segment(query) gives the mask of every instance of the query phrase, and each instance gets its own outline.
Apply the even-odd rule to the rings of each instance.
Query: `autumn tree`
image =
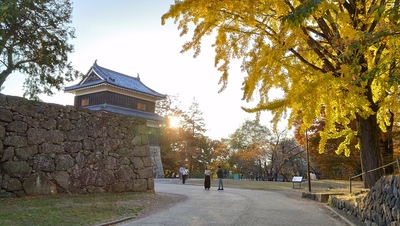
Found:
[[[26,75],[24,86],[25,91],[24,96],[28,96],[31,99],[36,99],[38,94],[43,93],[49,95],[53,94],[53,89],[60,91],[64,83],[71,81],[79,75],[72,67],[70,62],[68,62],[68,54],[73,51],[73,46],[67,42],[75,38],[74,29],[70,26],[71,22],[72,4],[69,0],[45,0],[41,1],[23,0],[1,0],[0,5],[0,88],[4,84],[6,78],[14,72],[20,72]]]
[[[257,173],[261,173],[261,168],[262,164],[260,160],[260,159],[263,154],[263,150],[259,148],[254,145],[247,148],[246,149],[238,150],[235,152],[231,153],[230,160],[229,158],[229,163],[234,167],[235,171],[239,172],[241,174],[245,175],[246,178],[250,178],[250,173],[254,176],[250,179],[254,179],[254,177]],[[265,160],[265,158],[262,159]]]
[[[267,154],[268,165],[266,167],[266,175],[269,180],[277,181],[279,176],[285,181],[290,181],[293,176],[298,175],[302,175],[306,174],[305,168],[306,162],[305,153],[305,149],[299,145],[295,139],[287,136],[287,131],[275,131],[269,138],[265,150]]]
[[[212,160],[213,151],[212,140],[206,136],[203,136],[203,139],[200,140],[199,145],[198,145],[200,150],[201,150],[199,155],[197,159],[197,170],[200,172],[204,172],[206,166],[210,165]]]
[[[171,119],[174,117],[180,118],[184,112],[181,108],[178,94],[174,95],[167,95],[165,99],[156,102],[156,113],[161,116],[165,118],[165,122],[161,125],[160,132],[161,133],[159,142],[161,151],[161,157],[166,177],[167,176],[172,176],[172,172],[173,173],[177,174],[179,168],[185,160],[182,153],[185,147],[186,143],[182,136],[185,132],[179,123],[175,128],[171,123]]]
[[[161,130],[161,140],[160,138],[161,155],[164,169],[169,171],[174,172],[182,165],[186,165],[191,173],[204,169],[204,165],[208,164],[210,160],[211,144],[210,139],[204,136],[205,128],[204,118],[202,116],[202,112],[200,109],[199,104],[194,98],[188,110],[182,110],[181,108],[178,94],[174,95],[168,95],[166,99],[157,102],[156,109],[156,113],[165,118],[165,124],[162,125]],[[180,123],[175,127],[171,125],[171,118],[180,118]]]
[[[223,90],[227,85],[229,76],[228,71],[232,59],[242,58],[242,70],[247,73],[243,88],[243,99],[249,102],[256,93],[260,96],[258,104],[253,108],[245,108],[247,112],[271,111],[276,124],[283,114],[289,114],[289,126],[295,120],[302,120],[301,133],[311,126],[315,120],[321,118],[321,107],[324,107],[325,128],[320,133],[319,151],[323,153],[328,139],[341,137],[345,138],[335,151],[349,156],[353,138],[358,137],[357,148],[361,149],[361,162],[365,177],[365,187],[372,187],[383,174],[382,170],[367,172],[382,165],[382,157],[380,149],[380,137],[390,126],[393,114],[397,114],[399,106],[399,92],[398,85],[400,76],[398,64],[400,60],[399,41],[400,28],[399,24],[399,0],[363,1],[348,0],[344,1],[257,0],[241,1],[221,0],[217,1],[201,0],[177,0],[162,17],[163,24],[169,19],[173,19],[183,35],[187,34],[190,28],[194,28],[192,39],[184,44],[182,52],[194,49],[194,56],[200,54],[202,37],[210,35],[215,36],[215,65],[222,73],[220,80]],[[271,99],[268,94],[274,88],[280,88],[285,94],[279,99]],[[357,125],[355,131],[349,124],[354,120]],[[342,130],[335,130],[339,124]]]
[[[169,127],[171,126],[170,123],[169,119],[174,116],[179,117],[183,114],[183,110],[181,108],[181,103],[179,99],[179,94],[174,94],[176,95],[166,95],[166,98],[158,101],[156,102],[155,113],[167,119],[166,122]]]
[[[212,169],[217,169],[218,165],[226,169],[227,168],[231,168],[229,162],[231,154],[231,151],[229,143],[230,143],[230,140],[226,138],[222,138],[221,140],[213,140],[211,144],[213,151],[211,157],[211,163],[210,165]]]
[[[256,120],[252,120],[246,119],[234,133],[229,135],[229,139],[231,140],[231,147],[239,150],[240,149],[245,149],[255,144],[259,144],[261,145],[265,143],[267,138],[271,135],[271,131],[265,126],[260,124],[260,122]]]
[[[230,148],[233,150],[229,159],[230,165],[236,168],[238,172],[246,174],[252,172],[253,174],[261,172],[262,163],[266,161],[265,147],[271,133],[269,129],[265,126],[261,125],[258,121],[254,120],[246,120],[234,133],[229,136],[230,142]]]
[[[194,164],[197,160],[201,153],[200,143],[204,137],[205,130],[206,132],[204,119],[202,115],[204,113],[200,109],[199,104],[194,97],[190,106],[189,105],[189,110],[184,112],[183,116],[182,125],[183,129],[185,132],[185,136],[187,144],[186,145],[186,159],[188,162],[189,171],[193,172],[193,168]]]
[[[198,154],[193,162],[192,171],[194,173],[201,177],[204,176],[205,167],[209,166],[209,169],[213,171],[213,170],[218,168],[213,164],[213,162],[215,154],[215,148],[217,148],[219,143],[219,141],[210,139],[210,138],[204,135],[203,135],[198,138],[197,145],[197,149],[199,150]]]
[[[185,147],[185,141],[181,137],[183,130],[180,128],[170,127],[163,125],[160,130],[161,130],[160,140],[159,141],[161,157],[163,165],[164,171],[165,176],[171,176],[173,172],[177,175],[179,167],[185,162],[185,156],[183,155],[183,151]]]

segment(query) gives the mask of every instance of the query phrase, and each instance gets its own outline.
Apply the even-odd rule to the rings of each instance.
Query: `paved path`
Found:
[[[156,193],[169,193],[186,195],[188,199],[160,212],[135,221],[124,223],[123,226],[148,226],[152,225],[177,226],[243,226],[247,225],[251,226],[264,225],[272,226],[277,225],[281,226],[285,225],[290,226],[298,225],[329,226],[350,225],[336,217],[336,219],[329,214],[327,208],[322,205],[317,205],[313,202],[309,200],[303,200],[291,199],[281,194],[275,192],[241,189],[237,189],[226,187],[224,191],[219,191],[214,186],[209,190],[204,190],[205,187],[172,183],[167,180],[156,180],[155,187]]]

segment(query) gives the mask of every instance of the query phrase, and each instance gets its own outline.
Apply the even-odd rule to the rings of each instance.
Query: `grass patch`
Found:
[[[295,190],[301,192],[308,191],[308,181],[303,181],[300,189],[298,184],[295,184],[296,189],[293,189],[293,183],[291,182],[258,181],[239,180],[223,179],[224,187],[229,188],[229,187],[236,188],[259,190],[279,191],[286,190]],[[350,193],[350,184],[348,180],[311,180],[311,192],[335,192]],[[359,181],[352,181],[352,193],[362,190],[363,186],[363,182]],[[204,181],[201,179],[188,179],[187,183],[195,185],[203,186]],[[211,186],[214,187],[218,187],[218,180],[213,178]]]
[[[141,212],[149,203],[146,200],[146,196],[155,196],[155,194],[123,193],[112,194],[104,193],[98,194],[72,195],[60,195],[44,197],[28,197],[8,199],[2,199],[0,207],[0,225],[18,226],[25,225],[33,226],[38,225],[42,226],[47,225],[93,225],[111,221],[122,218],[126,216],[134,216]]]

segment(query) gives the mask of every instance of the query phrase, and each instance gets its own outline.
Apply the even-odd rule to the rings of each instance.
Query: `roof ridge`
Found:
[[[103,67],[98,65],[96,60],[89,71],[86,75],[84,79],[76,85],[70,87],[66,87],[65,90],[71,91],[83,88],[86,86],[90,87],[90,84],[86,84],[86,82],[89,77],[90,73],[93,73],[101,79],[101,82],[94,84],[102,85],[103,83],[106,85],[112,85],[119,88],[123,89],[127,89],[128,91],[140,93],[145,95],[149,95],[157,99],[165,99],[167,94],[162,94],[150,88],[141,81],[139,75],[135,77],[122,73]]]
[[[97,64],[93,66],[97,66],[99,69],[103,70],[106,70],[120,75],[131,78],[135,79],[140,81],[141,80],[136,77],[131,76],[120,72],[118,72],[114,70],[106,68],[101,66],[96,63]]]
[[[101,66],[97,64],[97,59],[94,66],[96,66],[100,69],[107,70],[124,76],[130,78],[136,79],[138,81],[144,86],[150,90],[154,92],[162,95],[165,96],[165,94],[162,94],[149,87],[142,82],[139,77],[139,75],[138,73],[138,77],[135,77],[124,74],[107,68]]]

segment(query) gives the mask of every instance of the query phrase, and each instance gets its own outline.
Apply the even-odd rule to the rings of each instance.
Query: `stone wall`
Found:
[[[117,192],[131,191],[146,192],[144,191],[154,192],[154,184],[152,163],[145,120],[133,117],[75,108],[71,106],[64,106],[33,101],[29,101],[24,98],[0,95],[0,197],[12,197],[30,195],[43,195],[59,193]]]
[[[163,178],[165,177],[162,162],[161,155],[161,151],[160,146],[150,146],[150,150],[152,162],[153,170],[153,177],[156,178]]]
[[[345,211],[350,215],[357,217],[360,221],[365,223],[365,225],[400,225],[400,176],[395,176],[383,176],[366,194],[359,194],[351,198],[351,199],[339,196],[331,196],[328,203],[340,210]]]

